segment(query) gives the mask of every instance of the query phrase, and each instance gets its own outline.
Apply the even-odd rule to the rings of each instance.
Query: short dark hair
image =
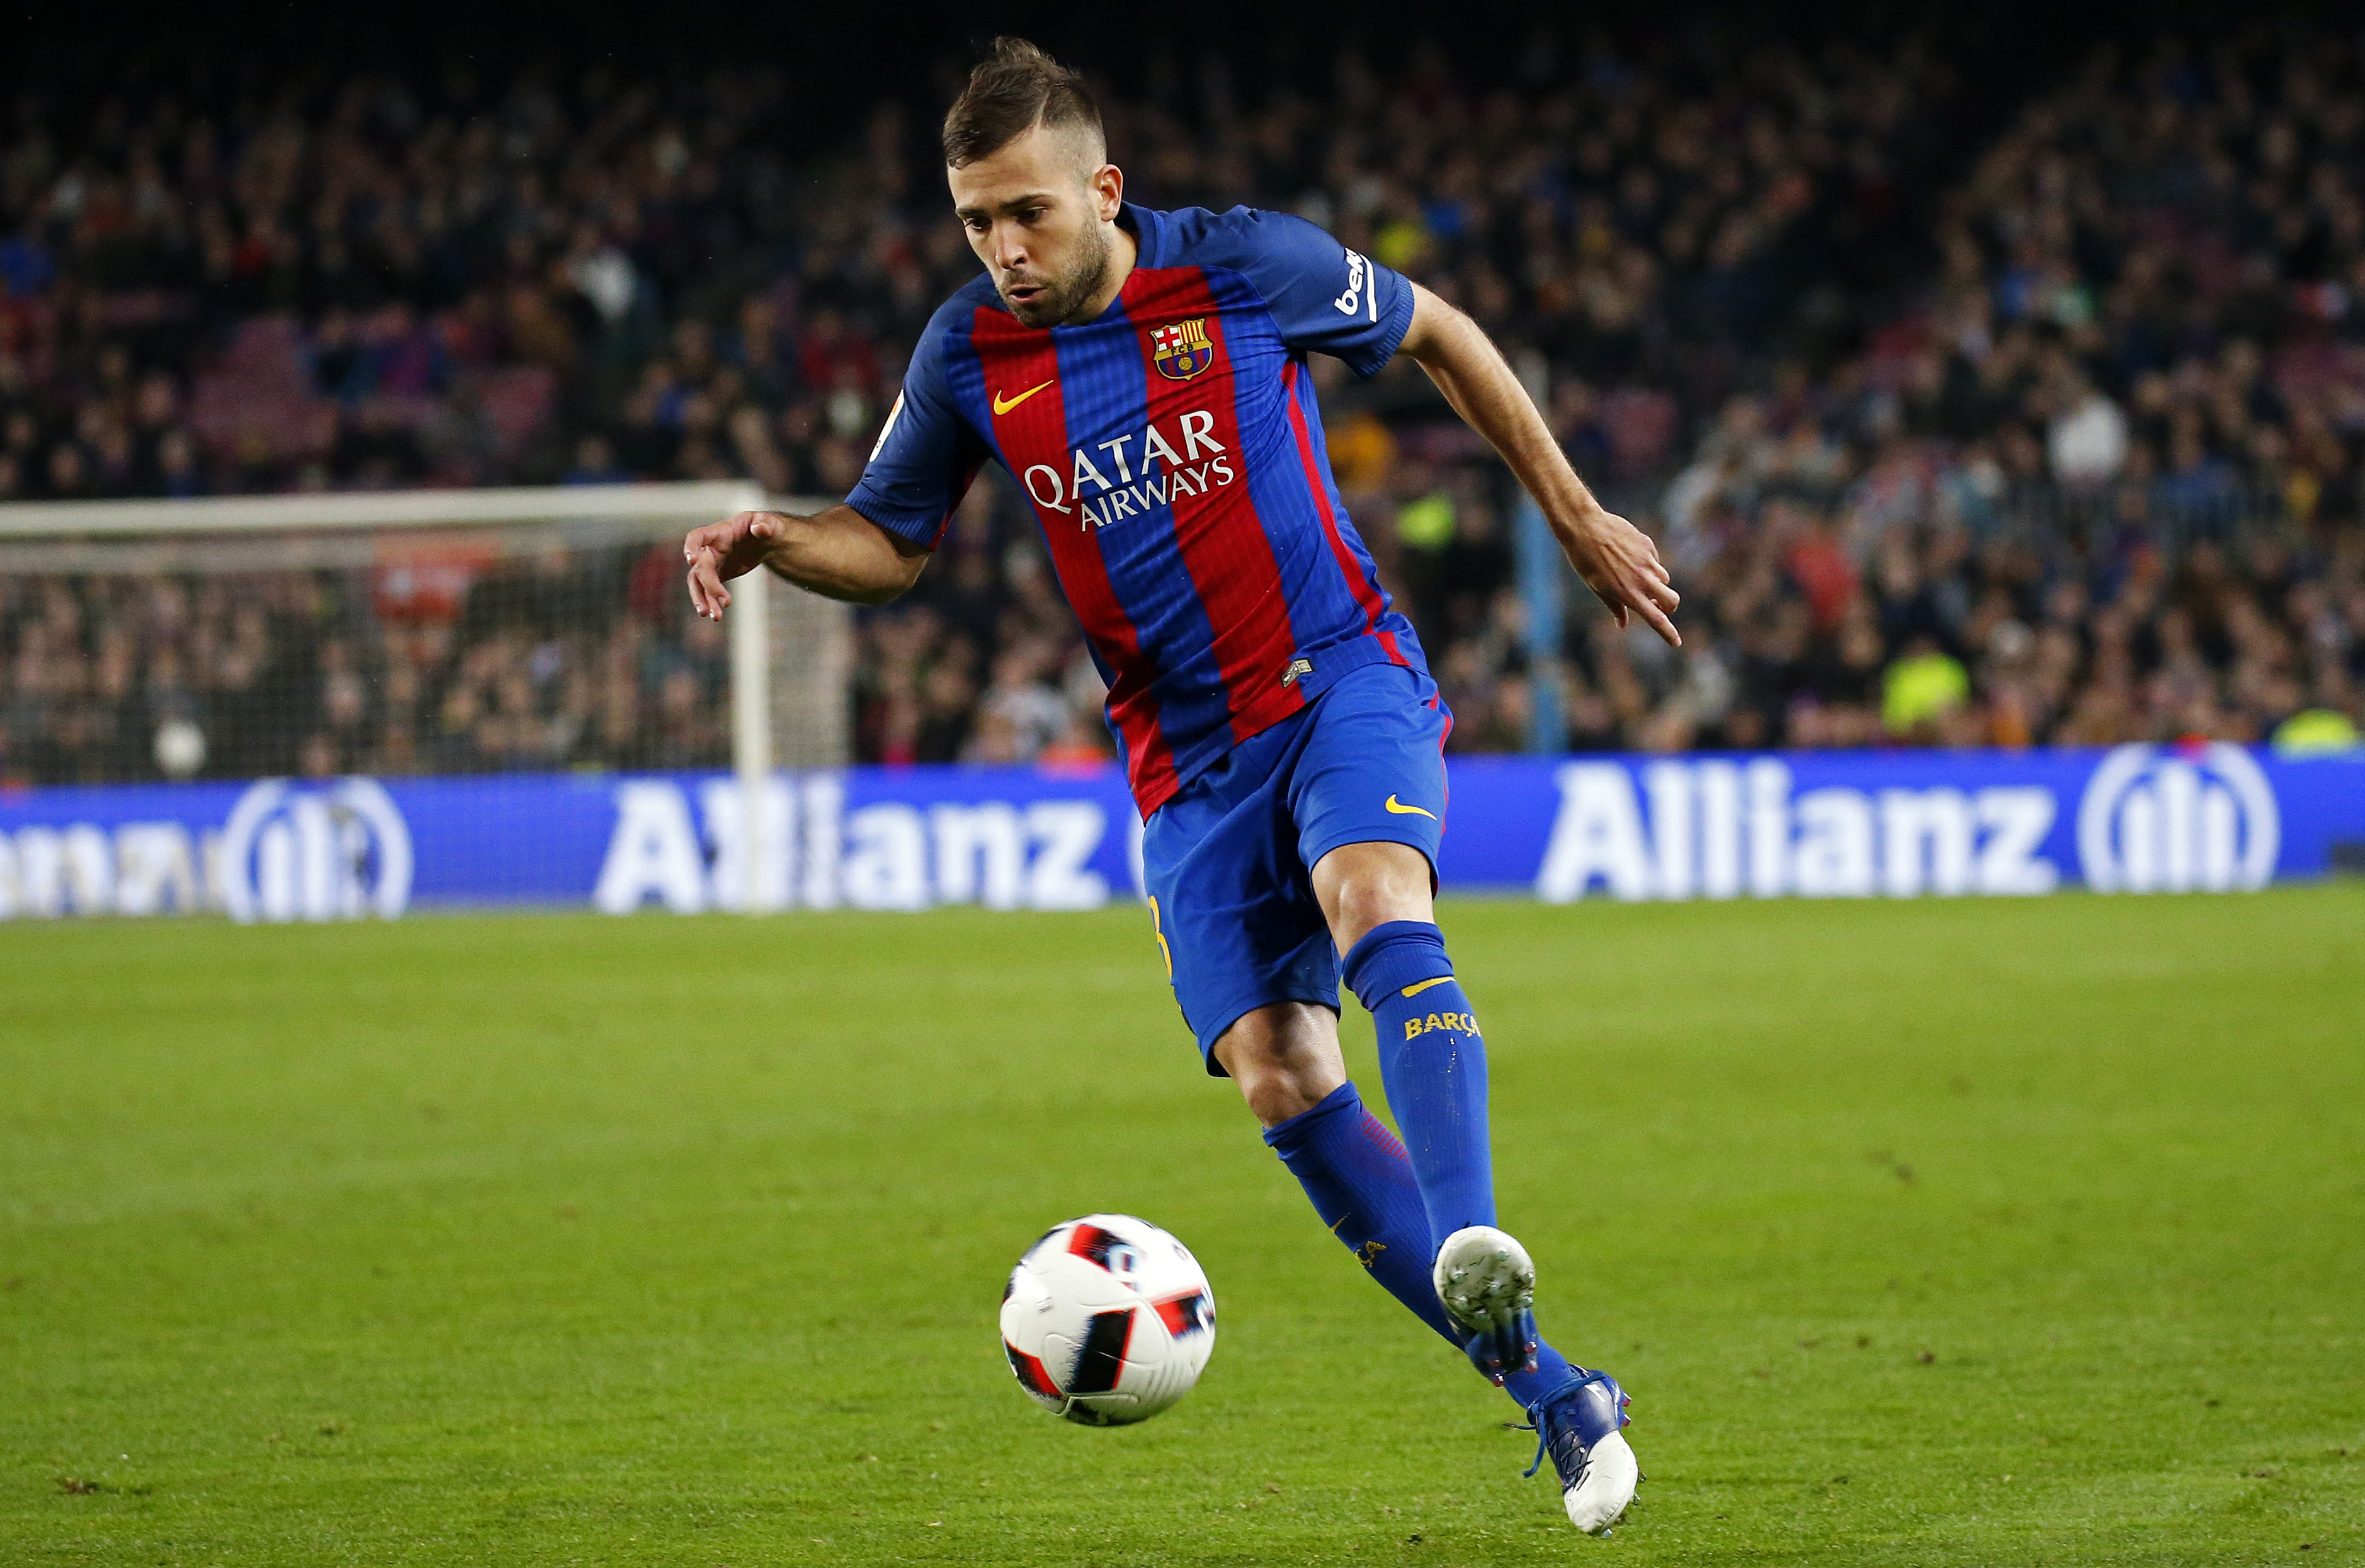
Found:
[[[947,166],[959,167],[997,151],[1038,124],[1048,129],[1084,127],[1096,140],[1102,137],[1102,116],[1080,73],[1063,65],[1029,40],[1000,36],[993,40],[989,54],[973,68],[965,89],[947,112],[943,128],[943,151]]]

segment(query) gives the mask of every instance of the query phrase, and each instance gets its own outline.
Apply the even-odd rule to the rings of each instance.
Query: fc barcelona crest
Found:
[[[1215,350],[1207,331],[1205,318],[1195,318],[1155,328],[1151,334],[1155,366],[1161,375],[1175,381],[1189,380],[1207,369],[1215,359]]]

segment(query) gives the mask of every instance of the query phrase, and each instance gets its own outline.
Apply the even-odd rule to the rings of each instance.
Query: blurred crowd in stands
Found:
[[[2299,716],[2290,736],[2354,734],[2365,666],[2365,538],[2359,530],[2365,394],[2365,93],[2355,48],[2304,36],[2271,50],[2103,59],[2017,110],[1946,197],[1933,225],[1934,263],[1915,300],[1821,376],[1778,363],[1766,386],[1732,398],[1705,424],[1692,459],[1662,497],[1663,535],[1718,667],[1703,680],[1700,657],[1638,731],[1605,682],[1597,688],[1624,737],[1659,745],[1705,734],[1728,744],[1857,745],[1897,739],[2008,745],[2191,738],[2262,741]]]
[[[2276,34],[2193,50],[2164,38],[2007,100],[1928,40],[1801,50],[1701,37],[1634,53],[1532,40],[1498,70],[1461,73],[1432,50],[1248,86],[1216,59],[1169,56],[1104,93],[1114,151],[1138,201],[1294,209],[1468,309],[1514,356],[1581,474],[1658,535],[1686,595],[1678,653],[1574,602],[1559,644],[1539,643],[1516,580],[1519,494],[1409,364],[1364,384],[1317,361],[1339,486],[1458,711],[1457,749],[1520,750],[1552,712],[1575,746],[2098,744],[2353,725],[2365,678],[2359,451],[2365,427],[2365,84],[2353,39]],[[759,64],[692,74],[363,75],[72,102],[24,97],[0,131],[0,500],[748,476],[779,494],[839,495],[851,485],[925,317],[976,265],[946,207],[928,118],[891,104],[832,148],[796,133],[776,75]],[[389,567],[258,574],[0,575],[0,778],[96,780],[185,770],[189,749],[153,744],[168,720],[204,734],[207,773],[710,765],[723,759],[722,645],[680,594],[672,552],[612,548],[483,566],[437,610],[391,589]],[[859,618],[854,742],[863,761],[1093,759],[1108,754],[1099,689],[1023,508],[989,470],[913,597]]]
[[[0,576],[0,609],[15,644],[6,677],[6,776],[18,781],[98,782],[156,777],[454,773],[576,767],[699,767],[727,762],[727,646],[717,624],[673,615],[678,547],[608,546],[550,552],[518,561],[425,562],[347,570]]]

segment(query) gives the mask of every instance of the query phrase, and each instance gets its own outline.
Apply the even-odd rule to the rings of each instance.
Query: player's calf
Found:
[[[1438,927],[1426,922],[1396,921],[1378,925],[1354,943],[1342,960],[1342,975],[1373,1018],[1384,1081],[1428,1211],[1432,1247],[1463,1227],[1492,1226],[1495,1215],[1487,1109],[1487,1070],[1484,1038],[1453,971]]]
[[[1427,1218],[1401,1144],[1363,1105],[1354,1085],[1349,1081],[1314,1107],[1266,1131],[1265,1139],[1299,1181],[1325,1226],[1344,1244],[1372,1277],[1425,1323],[1457,1344],[1466,1339],[1436,1296],[1424,1263],[1428,1249]]]

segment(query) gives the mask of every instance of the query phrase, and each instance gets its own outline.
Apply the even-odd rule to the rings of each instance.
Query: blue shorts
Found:
[[[1442,744],[1452,722],[1432,680],[1421,671],[1385,663],[1349,670],[1306,708],[1240,744],[1159,809],[1144,826],[1144,879],[1176,999],[1211,1075],[1226,1076],[1212,1054],[1215,1043],[1242,1014],[1275,1002],[1302,1001],[1339,1010],[1338,956],[1312,888],[1310,870],[1329,851],[1352,843],[1386,841],[1418,848],[1435,873],[1446,805]]]

